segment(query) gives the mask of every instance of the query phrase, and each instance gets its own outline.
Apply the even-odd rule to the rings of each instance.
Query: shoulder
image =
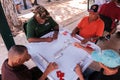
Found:
[[[102,4],[100,9],[102,9],[106,8],[109,4],[110,3],[104,3],[103,6]]]
[[[59,24],[50,16],[49,18],[48,16],[47,22],[51,22],[49,23],[54,25],[54,26]]]
[[[82,19],[88,19],[89,17],[90,16],[86,16]]]
[[[88,16],[84,17],[83,17],[81,21],[88,21]]]
[[[34,27],[37,23],[37,22],[33,16],[32,18],[30,18],[27,22],[27,29],[29,27],[30,28],[34,28],[33,25]]]
[[[54,21],[52,17],[50,15],[47,20],[50,21]]]
[[[2,66],[2,70],[6,69],[5,70],[5,71],[8,70],[12,71],[15,70],[13,71],[23,68],[28,69],[27,66],[26,66],[23,64],[19,66],[15,67],[12,67],[8,65],[8,59],[6,59],[3,64]]]
[[[34,17],[30,18],[27,22],[27,24],[31,24],[36,23],[36,21]]]
[[[2,70],[9,67],[8,64],[8,59],[7,59],[3,62],[2,66]]]

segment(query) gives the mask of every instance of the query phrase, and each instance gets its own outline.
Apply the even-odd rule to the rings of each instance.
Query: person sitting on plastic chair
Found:
[[[106,50],[102,50],[101,52],[95,51],[91,52],[92,59],[96,62],[98,62],[101,68],[100,71],[91,71],[93,72],[88,74],[91,74],[85,77],[84,76],[82,72],[81,68],[79,64],[76,65],[75,70],[75,71],[78,76],[80,80],[119,80],[120,78],[120,56],[118,52],[117,54],[117,52],[113,50],[108,49]]]
[[[59,26],[56,22],[57,21],[54,21],[52,17],[51,17],[49,13],[43,6],[40,5],[36,7],[34,11],[33,11],[35,15],[29,20],[28,19],[26,31],[27,31],[27,36],[26,34],[28,42],[52,42],[52,41],[57,39],[58,38]],[[48,33],[52,31],[53,33],[53,35],[49,37],[45,37],[43,38],[41,37]]]
[[[97,5],[92,5],[89,11],[89,16],[84,17],[80,22],[76,28],[72,31],[71,36],[75,37],[77,32],[79,32],[79,35],[83,37],[84,39],[81,41],[83,44],[89,41],[96,42],[97,39],[98,41],[99,37],[101,37],[103,35],[104,27],[104,23],[99,17],[98,10],[99,6]]]
[[[28,69],[28,68],[25,64],[24,66],[24,62],[28,61],[31,57],[28,53],[28,51],[26,47],[22,45],[16,45],[12,46],[8,52],[8,59],[5,60],[2,65],[2,70],[1,68],[2,72],[2,80],[46,80],[48,74],[53,71],[53,70],[58,69],[58,65],[54,62],[50,62],[44,72],[41,71],[38,67],[34,67],[30,69]]]
[[[110,38],[112,33],[113,34],[116,30],[116,28],[117,24],[120,19],[120,0],[113,0],[110,2],[102,5],[99,11],[100,17],[104,22],[105,23],[105,27],[104,31],[108,32],[109,33],[105,35],[105,37],[108,41]]]

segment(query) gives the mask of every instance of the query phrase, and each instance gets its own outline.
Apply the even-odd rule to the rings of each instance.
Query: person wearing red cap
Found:
[[[71,35],[74,37],[75,37],[76,33],[79,32],[79,35],[83,37],[84,39],[83,38],[82,43],[85,43],[89,41],[93,41],[93,42],[103,35],[104,27],[104,23],[99,17],[98,10],[99,6],[95,4],[93,5],[92,5],[89,11],[89,16],[84,17],[79,23],[76,28],[72,31]]]

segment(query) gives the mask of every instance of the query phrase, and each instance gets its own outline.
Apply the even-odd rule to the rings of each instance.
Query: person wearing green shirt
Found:
[[[39,5],[39,6],[36,7],[34,11],[34,15],[35,14],[29,21],[28,19],[27,26],[26,30],[27,32],[26,34],[28,42],[50,42],[56,39],[57,39],[59,30],[59,26],[52,18],[49,14],[49,13],[44,7]],[[54,32],[52,37],[47,37],[43,38],[40,36],[42,36],[52,31],[53,31]]]

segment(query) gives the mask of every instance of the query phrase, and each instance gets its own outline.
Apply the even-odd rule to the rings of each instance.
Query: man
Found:
[[[96,51],[92,52],[92,59],[97,62],[98,62],[101,68],[101,70],[100,71],[96,71],[91,74],[88,79],[89,80],[119,80],[120,78],[120,67],[119,69],[120,63],[120,55],[116,52],[113,50],[102,50],[102,52],[98,52]],[[85,78],[84,78],[80,67],[77,63],[75,70],[76,74],[79,76],[80,80],[85,80]]]
[[[98,38],[102,36],[104,29],[104,23],[99,17],[99,15],[97,11],[98,11],[98,7],[100,6],[96,5],[92,5],[89,11],[89,16],[83,18],[75,29],[73,30],[71,35],[74,37],[75,37],[76,33],[79,32],[79,35],[83,37],[84,39],[83,38],[82,43],[86,43],[88,41],[92,41],[93,42],[98,39]]]
[[[48,74],[55,69],[59,68],[58,67],[56,63],[49,63],[48,67],[47,68],[44,72],[45,73],[41,74],[41,71],[37,68],[28,69],[23,63],[29,60],[31,57],[28,53],[27,48],[25,46],[19,45],[15,45],[11,47],[8,53],[8,59],[5,60],[2,66],[2,80],[45,80]]]
[[[102,5],[99,12],[100,16],[100,18],[104,21],[105,25],[105,31],[109,32],[107,33],[109,34],[105,35],[106,40],[107,39],[110,39],[110,35],[114,33],[116,29],[117,23],[120,19],[120,0],[113,0],[109,3],[105,4]]]
[[[38,0],[31,0],[31,2],[32,6],[37,5],[39,5],[37,1]]]
[[[58,24],[55,22],[49,14],[47,10],[42,6],[40,6],[36,7],[36,9],[34,11],[34,15],[35,13],[34,17],[31,18],[27,23],[27,38],[29,42],[50,42],[56,39],[57,39],[59,30]],[[44,34],[48,33],[52,31],[54,31],[54,32],[53,36],[48,37],[44,38],[41,38],[41,36],[46,35]]]
[[[109,2],[111,0],[95,0],[95,4],[98,4],[100,6],[104,4],[105,3]]]
[[[48,0],[48,2],[51,2],[51,0]]]
[[[17,11],[18,14],[21,14],[20,9],[21,11],[21,2],[23,1],[19,0],[14,0],[15,7]]]

